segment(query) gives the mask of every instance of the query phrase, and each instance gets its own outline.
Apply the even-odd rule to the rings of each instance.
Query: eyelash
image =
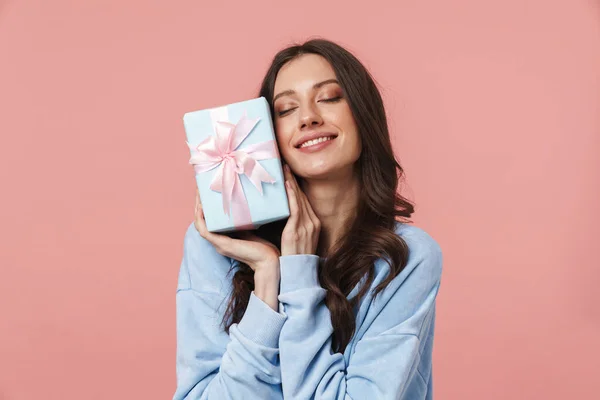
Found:
[[[337,102],[343,98],[340,96],[334,96],[336,97],[320,100],[321,101],[328,103],[333,103]],[[296,108],[290,108],[292,109],[284,110],[278,112],[278,116],[283,116],[290,112],[294,110]]]

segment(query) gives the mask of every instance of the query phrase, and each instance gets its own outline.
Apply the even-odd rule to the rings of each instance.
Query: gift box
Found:
[[[207,229],[212,232],[226,232],[240,230],[255,229],[264,224],[289,217],[289,208],[282,166],[276,143],[269,104],[263,97],[218,107],[185,113],[183,119],[190,156],[189,163],[194,166],[196,180],[203,208]]]

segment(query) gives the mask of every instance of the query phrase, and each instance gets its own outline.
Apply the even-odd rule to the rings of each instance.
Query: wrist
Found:
[[[279,278],[280,272],[280,268],[279,257],[263,261],[252,266],[252,268],[254,271],[254,277],[259,276],[268,279],[272,279]]]
[[[270,269],[255,270],[254,279],[254,292],[256,296],[272,308],[273,310],[278,311],[278,299],[280,283],[280,278],[279,265],[278,262],[276,270],[272,265]]]
[[[254,273],[254,278],[256,284],[257,281],[262,282],[271,283],[275,282],[279,283],[280,279],[280,274],[279,263],[275,264],[277,265],[273,265],[267,268],[256,269]]]

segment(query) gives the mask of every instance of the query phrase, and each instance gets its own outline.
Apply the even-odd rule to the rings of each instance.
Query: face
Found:
[[[360,156],[361,144],[355,121],[331,65],[320,55],[306,54],[292,60],[280,69],[275,82],[273,107],[277,140],[283,157],[295,174],[303,178],[331,178],[339,174],[353,171],[353,166]]]

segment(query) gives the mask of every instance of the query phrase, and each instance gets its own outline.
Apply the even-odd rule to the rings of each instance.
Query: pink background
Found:
[[[600,237],[600,7],[597,1],[502,0],[369,1],[367,6],[350,6],[348,1],[238,1],[235,7],[226,1],[7,1],[0,1],[0,176],[2,184],[0,215],[0,399],[170,399],[175,388],[175,291],[184,231],[192,219],[195,189],[181,118],[184,112],[253,97],[272,55],[285,44],[317,34],[337,41],[356,53],[372,71],[381,86],[391,120],[395,147],[408,174],[407,195],[419,204],[415,222],[438,239],[445,252],[445,269],[439,301],[434,371],[436,399],[585,399],[598,396],[600,363],[599,260],[591,251]]]

